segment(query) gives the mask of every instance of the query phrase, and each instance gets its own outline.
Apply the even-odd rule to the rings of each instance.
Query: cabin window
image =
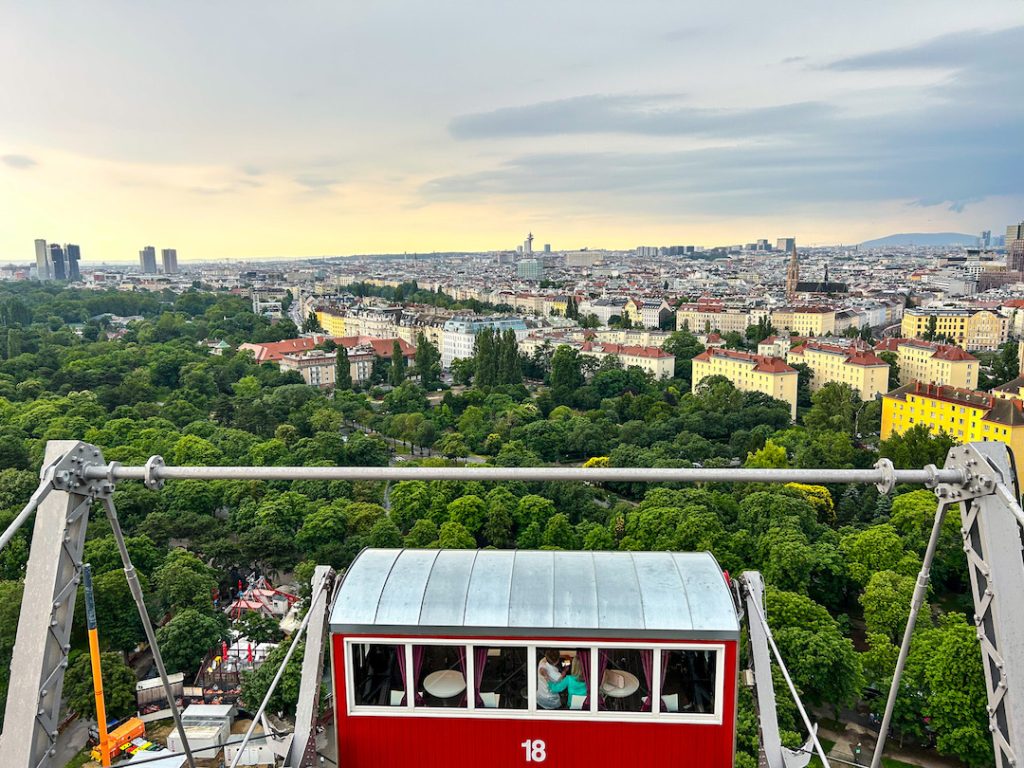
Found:
[[[591,671],[591,654],[589,648],[571,648],[541,647],[536,651],[535,667],[537,671],[536,710],[590,711]]]
[[[528,708],[528,688],[527,647],[517,647],[473,646],[473,690],[476,709],[515,709],[524,710]]]
[[[413,678],[416,684],[414,706],[421,707],[452,707],[463,708],[467,707],[466,658],[466,647],[462,645],[412,645]]]
[[[709,650],[661,650],[661,713],[687,713],[710,714],[715,713],[716,669],[717,653]]]
[[[358,643],[351,645],[353,690],[355,704],[375,706],[404,706],[406,702],[405,667],[405,649],[403,645]]]
[[[650,712],[652,707],[650,695],[654,674],[653,666],[654,654],[653,649],[601,648],[597,653],[598,709],[622,712]]]

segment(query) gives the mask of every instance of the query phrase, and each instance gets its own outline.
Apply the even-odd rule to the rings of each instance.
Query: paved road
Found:
[[[55,753],[52,764],[57,768],[64,768],[82,749],[87,744],[88,732],[90,722],[78,717],[72,722],[58,735]]]

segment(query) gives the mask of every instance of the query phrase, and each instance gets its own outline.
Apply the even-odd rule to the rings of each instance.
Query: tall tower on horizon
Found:
[[[37,273],[37,279],[41,281],[46,281],[51,279],[51,272],[48,247],[45,239],[36,239],[34,242],[35,246],[35,250]]]
[[[66,244],[64,249],[67,261],[67,279],[72,282],[81,280],[79,264],[80,258],[80,247],[76,244]]]
[[[58,244],[49,244],[49,258],[51,269],[51,278],[54,280],[65,281],[67,277],[65,266],[65,256],[63,248]]]
[[[156,255],[155,248],[152,246],[147,246],[139,251],[140,267],[143,274],[157,274]]]
[[[176,249],[162,249],[161,253],[163,270],[164,274],[174,274],[178,273],[177,258]]]
[[[534,237],[531,231],[524,242],[523,251],[527,254],[533,254],[532,244]]]
[[[792,301],[795,297],[799,280],[799,262],[795,240],[794,238],[791,248],[791,254],[786,277],[786,295],[788,301]]]

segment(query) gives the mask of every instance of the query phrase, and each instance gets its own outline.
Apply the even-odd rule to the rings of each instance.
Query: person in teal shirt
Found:
[[[582,668],[582,664],[578,653],[573,659],[569,674],[565,675],[562,679],[554,683],[548,682],[549,690],[553,693],[568,692],[570,707],[572,702],[572,698],[578,696],[586,697],[588,693],[587,686],[583,679]]]

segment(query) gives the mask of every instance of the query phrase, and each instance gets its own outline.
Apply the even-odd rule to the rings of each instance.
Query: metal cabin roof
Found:
[[[372,633],[522,636],[533,635],[734,639],[739,637],[738,621],[730,591],[718,564],[710,553],[646,552],[583,552],[561,551],[365,549],[349,567],[330,613],[331,632],[350,634]]]

